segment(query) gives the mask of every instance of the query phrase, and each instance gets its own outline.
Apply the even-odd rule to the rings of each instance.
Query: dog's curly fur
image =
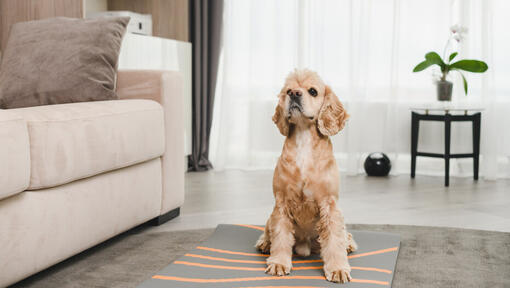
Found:
[[[324,263],[324,272],[327,280],[344,283],[351,279],[347,253],[358,249],[351,234],[347,233],[341,211],[337,207],[339,183],[339,172],[333,153],[332,144],[329,137],[338,133],[343,127],[349,117],[342,104],[329,86],[325,85],[317,73],[305,69],[295,71],[289,74],[279,95],[279,100],[273,119],[279,130],[286,138],[281,156],[275,169],[273,181],[273,191],[275,199],[274,209],[267,222],[265,230],[256,244],[257,249],[269,254],[266,273],[281,276],[290,273],[292,266],[292,252],[306,257],[312,253],[320,253]]]

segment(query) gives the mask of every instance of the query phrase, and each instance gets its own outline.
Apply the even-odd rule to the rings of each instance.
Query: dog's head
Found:
[[[344,109],[342,104],[329,86],[325,85],[321,78],[314,72],[306,69],[300,70],[297,69],[286,78],[285,84],[278,95],[279,101],[272,119],[276,124],[282,135],[288,136],[290,125],[307,124],[315,124],[322,135],[327,136],[331,136],[336,134],[344,127],[345,123],[349,116]]]

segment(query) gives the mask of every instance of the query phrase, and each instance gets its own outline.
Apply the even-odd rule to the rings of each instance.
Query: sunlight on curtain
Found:
[[[510,135],[500,125],[510,126],[510,72],[505,68],[510,66],[510,58],[505,51],[510,51],[510,20],[505,11],[510,11],[510,1],[498,0],[447,1],[441,0],[334,0],[322,1],[300,0],[226,0],[225,5],[222,58],[211,140],[211,159],[216,169],[273,169],[284,140],[270,120],[285,76],[296,67],[306,67],[317,71],[334,90],[351,114],[351,118],[345,129],[332,139],[341,170],[354,174],[361,172],[363,161],[368,152],[381,151],[388,153],[394,164],[392,173],[409,173],[410,129],[410,107],[435,101],[435,89],[431,72],[411,73],[413,67],[422,60],[426,52],[434,50],[441,54],[449,34],[449,26],[459,23],[469,28],[468,38],[459,45],[459,57],[485,60],[489,65],[488,74],[467,74],[470,87],[469,97],[464,96],[458,74],[449,76],[454,83],[454,102],[486,106],[482,119],[482,172],[488,178],[509,176],[508,157],[510,153]],[[426,123],[420,129],[420,149],[424,151],[443,152],[443,129],[439,123]],[[471,151],[471,127],[462,123],[453,126],[452,154]],[[442,160],[419,158],[417,173],[442,175]],[[471,175],[471,160],[465,159],[452,163],[452,175]]]

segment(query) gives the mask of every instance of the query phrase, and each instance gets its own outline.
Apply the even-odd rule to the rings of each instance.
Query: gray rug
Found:
[[[410,287],[510,287],[510,233],[494,232],[448,228],[389,225],[348,225],[348,229],[398,233],[401,237],[401,245],[396,270],[393,281],[393,288]],[[135,287],[187,252],[191,250],[210,235],[215,229],[175,232],[147,233],[147,227],[138,227],[25,280],[12,287]]]

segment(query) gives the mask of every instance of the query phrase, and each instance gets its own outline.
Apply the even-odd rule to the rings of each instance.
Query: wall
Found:
[[[108,10],[126,10],[144,14],[151,14],[153,21],[153,35],[155,36],[183,41],[189,42],[189,0],[108,0]]]
[[[47,18],[59,16],[63,16],[77,18],[83,17],[83,0],[39,0],[35,1],[27,0],[0,0],[0,50],[4,50],[8,36],[10,26],[15,23],[20,22]]]
[[[98,12],[105,11],[109,10],[107,8],[108,1],[106,0],[86,0],[85,3],[85,16],[83,17],[86,17],[87,13],[94,12]]]

